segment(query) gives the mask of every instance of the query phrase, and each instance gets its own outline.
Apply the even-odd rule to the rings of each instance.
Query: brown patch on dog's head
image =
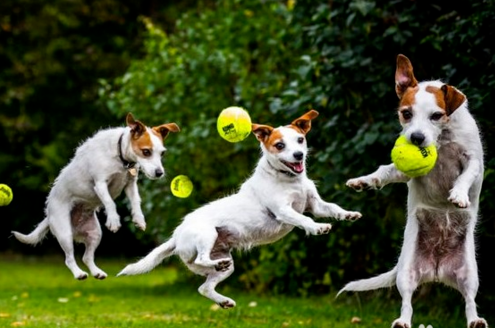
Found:
[[[259,141],[265,143],[270,137],[272,133],[275,129],[272,127],[267,125],[257,124],[252,124],[252,131],[253,133]]]
[[[153,127],[152,130],[157,136],[162,138],[163,140],[168,136],[169,132],[180,132],[180,129],[176,123],[166,123],[159,126]]]
[[[426,89],[426,91],[432,93],[435,97],[437,104],[440,108],[444,109],[447,115],[449,116],[458,108],[463,104],[466,99],[465,95],[454,87],[446,84],[444,84],[440,88],[429,86]]]
[[[128,127],[130,127],[131,131],[131,137],[134,141],[135,140],[139,139],[145,132],[146,134],[146,127],[143,123],[138,120],[135,120],[133,115],[129,112],[126,117],[126,122]]]
[[[253,132],[259,141],[263,143],[267,151],[273,153],[277,153],[283,150],[283,148],[279,148],[276,146],[283,141],[283,136],[281,131],[270,126],[264,125],[253,124]]]
[[[148,157],[152,155],[153,149],[153,142],[151,136],[150,131],[159,138],[163,140],[168,136],[169,132],[179,132],[180,129],[176,123],[169,123],[163,124],[159,126],[154,127],[149,130],[143,123],[135,119],[131,113],[127,113],[126,122],[130,129],[131,138],[131,142],[133,150],[137,155],[143,157]]]
[[[315,119],[319,114],[316,110],[311,110],[306,113],[300,117],[291,122],[290,126],[299,132],[305,135],[310,131],[311,127],[311,120]]]
[[[410,61],[405,55],[399,54],[397,57],[396,69],[395,78],[395,89],[398,96],[400,100],[405,96],[406,92],[409,88],[417,88],[418,82],[414,75],[413,71],[413,67]]]

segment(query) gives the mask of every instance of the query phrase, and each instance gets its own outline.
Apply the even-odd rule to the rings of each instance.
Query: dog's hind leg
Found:
[[[212,251],[217,242],[218,236],[219,238],[218,231],[214,228],[208,227],[199,228],[200,233],[197,234],[196,244],[197,256],[193,264],[204,267],[214,267],[218,271],[227,271],[232,264],[232,259],[230,256],[226,257],[221,257],[214,259],[211,258]]]
[[[467,321],[467,326],[470,328],[487,328],[488,325],[485,319],[478,317],[477,308],[475,301],[475,297],[477,293],[479,285],[477,270],[477,265],[475,261],[474,244],[473,238],[468,235],[466,238],[466,246],[463,254],[457,255],[463,257],[462,266],[456,270],[445,270],[454,273],[454,278],[456,285],[456,287],[465,299],[465,310]]]
[[[85,245],[85,251],[83,257],[83,261],[90,271],[92,276],[97,279],[105,279],[108,275],[103,271],[95,264],[94,257],[95,252],[101,240],[102,234],[101,228],[96,215],[95,211],[87,211],[83,213],[83,218],[80,223],[75,229],[78,231],[79,237]]]
[[[215,289],[218,284],[219,283],[229,277],[234,271],[234,267],[232,258],[230,257],[229,259],[231,263],[226,270],[222,271],[218,271],[213,268],[209,268],[206,270],[199,268],[196,264],[189,265],[189,268],[193,271],[199,274],[206,275],[207,277],[206,281],[198,288],[198,292],[202,295],[212,300],[216,303],[221,307],[225,309],[235,307],[236,305],[235,301],[225,296],[218,293]]]
[[[400,317],[392,323],[392,328],[412,328],[411,323],[413,312],[412,301],[412,297],[414,292],[418,286],[418,279],[410,267],[409,269],[403,269],[398,271],[396,284],[402,299],[402,301]]]
[[[88,275],[85,271],[81,270],[77,264],[74,255],[74,245],[73,232],[71,224],[70,213],[71,211],[70,204],[63,202],[59,202],[52,200],[47,208],[47,217],[49,218],[51,231],[58,241],[65,254],[65,263],[76,279],[81,280],[86,279]]]

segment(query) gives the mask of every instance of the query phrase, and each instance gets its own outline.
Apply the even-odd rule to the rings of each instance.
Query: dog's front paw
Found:
[[[471,205],[468,194],[455,189],[450,190],[450,195],[448,199],[448,200],[455,205],[460,208],[466,208],[470,206]]]
[[[469,328],[488,328],[488,325],[485,319],[479,318],[476,320],[474,320],[469,323]]]
[[[377,189],[380,184],[380,180],[376,178],[359,177],[359,178],[350,179],[346,182],[346,186],[347,186],[359,192],[360,192],[367,189]]]
[[[112,232],[117,232],[120,228],[121,226],[120,221],[120,217],[117,215],[109,215],[108,214],[107,219],[105,226]]]
[[[144,231],[146,228],[146,224],[144,216],[142,214],[140,215],[133,215],[132,221],[135,225],[137,227],[141,230]]]
[[[411,325],[408,323],[401,321],[403,320],[397,319],[392,323],[392,328],[411,328]]]
[[[328,234],[330,231],[332,227],[332,225],[327,223],[321,223],[323,224],[317,223],[315,223],[315,225],[306,231],[313,235],[317,235]]]
[[[236,306],[236,302],[231,299],[227,298],[225,300],[218,303],[217,303],[221,308],[226,309],[232,308]]]
[[[346,211],[344,212],[343,212],[338,215],[338,219],[343,220],[354,221],[361,218],[362,216],[363,215],[359,212],[351,211]]]

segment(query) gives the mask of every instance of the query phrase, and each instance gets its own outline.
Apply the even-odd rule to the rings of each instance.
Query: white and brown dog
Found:
[[[147,227],[140,205],[141,201],[137,187],[138,174],[140,170],[150,179],[156,179],[164,176],[165,172],[162,163],[162,156],[166,150],[162,142],[170,132],[179,132],[179,127],[173,122],[150,128],[137,120],[129,113],[126,119],[127,127],[120,127],[101,130],[78,147],[72,160],[61,171],[50,190],[46,203],[45,218],[28,236],[14,231],[14,236],[21,242],[34,245],[40,242],[50,230],[57,239],[65,254],[65,263],[76,279],[85,279],[88,275],[76,264],[73,241],[85,243],[85,251],[83,261],[96,279],[103,279],[108,275],[97,267],[94,261],[94,253],[101,240],[102,232],[96,213],[103,206],[107,214],[106,227],[115,233],[121,226],[114,199],[124,191],[129,200],[131,208],[132,220],[137,227],[143,230]]]
[[[396,266],[390,271],[372,278],[350,282],[339,293],[346,291],[365,291],[396,285],[402,298],[401,315],[392,324],[392,328],[410,328],[413,311],[411,301],[413,293],[419,285],[428,282],[440,282],[457,289],[465,299],[465,309],[468,328],[488,328],[486,321],[478,316],[475,300],[479,286],[475,246],[475,229],[478,217],[479,198],[482,185],[484,168],[483,149],[479,130],[475,121],[468,109],[466,96],[454,87],[438,81],[430,81],[418,82],[414,76],[412,64],[406,56],[398,55],[395,78],[396,82],[396,92],[399,98],[398,116],[403,129],[401,134],[414,144],[424,147],[434,144],[438,150],[438,158],[435,166],[431,172],[424,176],[410,179],[395,168],[393,164],[381,166],[374,173],[349,180],[346,185],[359,191],[366,189],[378,189],[390,183],[408,183],[407,218],[402,249]]]
[[[305,163],[307,152],[306,134],[310,131],[312,119],[318,117],[318,112],[311,110],[288,125],[276,128],[266,125],[252,124],[252,131],[260,143],[262,155],[252,175],[242,185],[237,193],[211,202],[187,215],[168,241],[157,247],[141,260],[124,268],[118,275],[133,275],[145,273],[153,269],[169,256],[178,255],[191,271],[199,275],[206,276],[206,282],[199,287],[199,293],[225,308],[235,307],[235,301],[216,292],[214,287],[233,273],[234,265],[231,253],[233,249],[249,249],[255,246],[274,242],[285,236],[295,227],[305,230],[307,234],[316,235],[327,234],[332,226],[327,223],[317,223],[303,213],[310,212],[316,217],[331,217],[342,220],[353,220],[361,217],[360,213],[347,211],[335,204],[326,202],[321,199],[313,182],[306,176]]]

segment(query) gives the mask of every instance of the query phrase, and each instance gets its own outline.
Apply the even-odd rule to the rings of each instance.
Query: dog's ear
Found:
[[[415,87],[419,84],[413,73],[413,67],[410,61],[405,55],[399,54],[397,57],[396,71],[395,76],[395,88],[397,94],[400,100],[407,89],[407,88],[411,87]]]
[[[253,133],[260,142],[263,142],[267,140],[267,139],[271,134],[274,128],[270,126],[266,125],[254,124],[252,124],[252,131]]]
[[[130,127],[131,131],[131,135],[133,139],[137,139],[146,131],[146,127],[143,123],[138,120],[135,120],[132,114],[128,112],[126,119],[127,126]]]
[[[179,132],[180,130],[179,126],[175,123],[167,123],[159,126],[154,127],[151,129],[160,135],[161,135],[164,140],[167,136],[168,136],[169,132]]]
[[[463,104],[466,99],[466,96],[461,92],[459,90],[452,86],[444,84],[441,88],[442,91],[444,95],[445,103],[445,108],[448,116],[449,116],[458,108]]]
[[[295,126],[301,133],[306,134],[310,131],[311,127],[311,120],[317,117],[320,114],[315,110],[310,110],[310,111],[306,113],[300,117],[291,122],[291,125]]]

